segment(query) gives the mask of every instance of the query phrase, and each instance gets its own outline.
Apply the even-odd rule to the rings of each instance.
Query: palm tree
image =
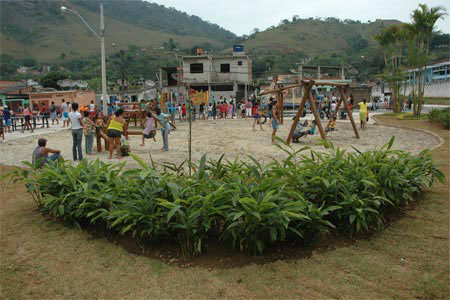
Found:
[[[400,95],[401,83],[404,79],[404,58],[403,54],[408,40],[408,33],[404,27],[399,25],[393,25],[386,28],[378,35],[375,38],[381,46],[384,56],[385,66],[384,73],[379,76],[387,82],[392,95],[393,111],[397,113],[401,111],[402,107],[402,99]]]
[[[447,15],[445,7],[439,6],[428,8],[427,4],[419,4],[419,8],[414,10],[411,15],[412,22],[410,30],[416,33],[417,37],[418,54],[416,58],[418,73],[418,83],[417,87],[418,89],[417,94],[418,98],[417,109],[413,112],[417,115],[420,115],[423,103],[424,90],[425,84],[425,72],[428,58],[431,37],[436,21]]]

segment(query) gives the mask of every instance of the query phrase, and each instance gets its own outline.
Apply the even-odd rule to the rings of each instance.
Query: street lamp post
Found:
[[[100,35],[98,35],[96,31],[91,27],[79,13],[75,11],[64,6],[60,7],[62,11],[69,11],[73,13],[79,17],[83,22],[97,38],[100,39],[101,47],[101,64],[102,86],[102,91],[103,113],[107,114],[107,105],[108,101],[107,97],[106,76],[106,62],[105,45],[105,41],[104,37],[105,33],[104,19],[103,10],[103,0],[100,3]]]

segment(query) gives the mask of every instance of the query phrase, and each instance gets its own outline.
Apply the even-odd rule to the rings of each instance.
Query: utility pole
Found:
[[[62,11],[69,11],[77,15],[93,34],[100,40],[101,44],[101,63],[102,85],[102,93],[103,111],[106,115],[107,111],[107,103],[109,99],[107,99],[106,76],[106,66],[105,43],[105,38],[104,40],[105,32],[104,20],[103,7],[103,0],[101,0],[100,5],[100,35],[93,29],[79,13],[75,11],[64,6],[60,6]]]
[[[121,61],[121,69],[120,67],[121,75],[121,90],[122,100],[124,100],[125,96],[125,76],[124,59],[125,52],[122,48],[119,52]]]
[[[101,54],[101,63],[102,85],[102,91],[103,113],[107,115],[107,106],[108,102],[107,95],[106,71],[106,64],[105,43],[105,30],[104,21],[103,4],[103,0],[100,3],[100,26]]]

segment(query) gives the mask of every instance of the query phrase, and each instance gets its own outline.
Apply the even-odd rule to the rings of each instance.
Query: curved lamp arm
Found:
[[[63,11],[69,11],[77,15],[84,23],[97,38],[101,39],[101,38],[85,20],[79,13],[64,6],[62,6],[61,9]]]

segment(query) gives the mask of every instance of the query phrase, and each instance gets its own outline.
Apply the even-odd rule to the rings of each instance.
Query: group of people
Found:
[[[23,108],[21,105],[19,105],[16,112],[12,111],[8,106],[2,106],[0,111],[0,115],[2,118],[1,127],[1,132],[4,139],[4,132],[11,133],[12,123],[12,116],[23,116],[23,120],[24,120],[21,132],[23,133],[28,130],[33,133],[34,129],[31,122],[33,115],[33,111],[26,103]],[[44,124],[44,118],[42,123]]]
[[[121,159],[124,153],[124,149],[128,149],[127,121],[124,117],[124,109],[119,108],[105,118],[103,112],[94,108],[94,111],[86,110],[80,111],[79,103],[67,103],[65,101],[61,107],[61,116],[63,120],[63,127],[70,127],[72,135],[72,153],[73,161],[83,160],[82,140],[84,135],[85,145],[85,153],[89,155],[92,154],[93,142],[96,135],[108,141],[109,159],[113,158],[114,149],[116,151],[118,159]],[[156,122],[161,123],[161,128],[163,143],[163,151],[169,151],[168,140],[168,136],[170,132],[170,123],[169,116],[161,112],[160,107],[149,105],[146,109],[146,119],[144,129],[142,133],[142,142],[141,146],[145,146],[145,139],[152,139],[156,141],[155,134],[156,136]],[[57,160],[60,156],[60,151],[52,149],[46,147],[47,141],[44,139],[38,139],[38,146],[34,151],[32,156],[34,162],[41,166],[47,162]]]
[[[125,111],[136,110],[136,104],[132,105],[112,103],[108,105],[108,115],[104,116],[103,112],[96,107],[93,101],[88,107],[81,110],[77,103],[71,103],[63,101],[59,110],[63,123],[63,127],[71,127],[73,143],[72,147],[73,161],[83,160],[82,141],[84,135],[85,143],[85,154],[91,154],[95,136],[99,136],[109,142],[109,157],[111,160],[116,149],[118,160],[122,158],[122,148],[128,139],[128,133],[127,122],[123,115]],[[263,113],[261,101],[246,100],[237,103],[237,110],[232,102],[223,101],[206,104],[202,103],[198,106],[200,119],[219,118],[224,119],[231,118],[235,116],[243,118],[249,117],[253,118],[252,130],[257,126],[264,130],[261,120],[264,116],[270,117],[268,125],[272,127],[271,143],[276,143],[276,135],[280,125],[281,111],[278,102],[271,97],[266,105],[267,113]],[[141,146],[145,146],[145,140],[151,139],[156,143],[156,128],[160,123],[163,146],[162,151],[169,151],[169,137],[171,126],[175,128],[175,115],[178,111],[181,120],[186,120],[189,108],[184,104],[173,105],[169,102],[166,107],[168,114],[162,113],[159,102],[154,100],[147,103],[141,100],[141,109],[145,117],[144,127],[141,136],[142,141]],[[310,126],[307,120],[298,123],[293,135],[293,141],[298,142],[300,138],[315,134],[317,126],[316,121],[312,121]],[[322,102],[323,107],[327,107],[331,113],[330,121],[324,131],[328,132],[336,130],[336,103],[338,99],[332,93],[332,97],[325,97]],[[39,145],[40,149],[33,153],[33,158],[37,159],[45,157],[49,154],[54,154],[49,160],[58,159],[57,150],[45,148],[44,141],[40,140]],[[359,103],[360,113],[361,129],[364,129],[368,116],[368,105],[365,99]],[[49,107],[50,119],[58,124],[58,111],[53,101]],[[8,107],[3,112],[4,120],[8,119]],[[24,107],[24,116],[29,115],[30,111],[28,107]],[[349,101],[353,107],[353,97],[351,95]],[[196,113],[194,106],[192,113]]]

